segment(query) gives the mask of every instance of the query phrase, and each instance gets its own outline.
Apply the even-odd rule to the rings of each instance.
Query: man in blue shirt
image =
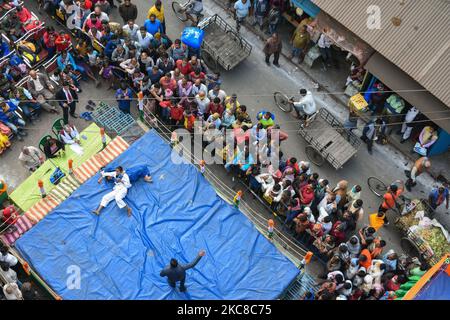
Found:
[[[170,260],[170,264],[165,267],[160,273],[160,277],[167,277],[169,285],[173,288],[175,288],[177,282],[180,282],[180,291],[185,293],[186,289],[185,283],[186,275],[186,270],[190,269],[195,267],[196,265],[205,254],[205,250],[201,250],[195,260],[188,264],[180,264],[177,260],[173,258]]]
[[[236,22],[236,28],[239,33],[240,28],[240,24],[242,24],[247,16],[249,16],[251,8],[251,4],[249,0],[237,0],[234,6],[234,10]]]
[[[154,36],[157,32],[158,33],[162,34],[161,22],[158,20],[154,14],[152,14],[151,16],[150,14],[150,19],[147,19],[144,24],[144,26],[149,33]]]
[[[116,92],[116,98],[120,110],[125,113],[130,113],[130,108],[132,96],[132,92],[131,90],[128,86],[126,82],[122,82],[120,87]]]
[[[15,112],[17,109],[17,105],[10,101],[5,101],[4,97],[0,97],[0,121],[6,125],[14,132],[18,139],[18,140],[22,141],[23,139],[22,137],[28,134],[21,129],[25,126],[25,121],[19,117]]]
[[[429,196],[429,203],[431,207],[435,210],[442,204],[446,201],[446,208],[448,211],[449,205],[449,192],[448,187],[449,186],[445,185],[438,188],[434,188],[430,193]]]

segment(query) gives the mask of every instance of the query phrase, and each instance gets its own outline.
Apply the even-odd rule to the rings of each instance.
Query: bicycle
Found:
[[[383,181],[376,177],[372,176],[367,179],[367,183],[369,187],[369,188],[376,196],[381,197],[387,192],[388,188],[388,187]],[[390,185],[394,184],[397,185],[404,186],[404,182],[401,180],[396,180]]]
[[[176,1],[175,0],[172,4],[172,8],[175,14],[175,15],[180,21],[185,22],[189,20],[192,21],[193,25],[196,26],[200,23],[199,22],[205,17],[202,13],[198,13],[192,12],[192,8],[194,7],[193,0],[188,0],[188,1],[182,4]],[[195,18],[192,16],[195,15]]]
[[[294,104],[294,97],[289,97],[283,93],[278,91],[274,93],[274,99],[275,103],[282,111],[286,113],[291,113],[294,109],[295,111]],[[305,115],[300,119],[301,123],[301,128],[307,127],[316,117],[318,113],[318,111],[317,111],[311,115]]]

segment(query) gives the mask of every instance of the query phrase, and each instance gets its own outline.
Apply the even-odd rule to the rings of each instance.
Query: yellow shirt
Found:
[[[227,110],[232,108],[232,105],[230,101],[231,97],[232,96],[228,96],[227,98],[226,96],[225,102],[225,106]],[[240,108],[240,104],[236,99],[235,103],[236,109],[239,109]]]
[[[156,17],[161,23],[164,22],[164,7],[161,3],[161,11],[158,11],[156,8],[156,6],[153,6],[149,9],[147,17],[149,19],[151,14],[154,14]]]

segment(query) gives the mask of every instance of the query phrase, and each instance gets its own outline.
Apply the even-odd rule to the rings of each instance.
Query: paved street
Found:
[[[298,70],[288,61],[280,59],[281,68],[269,67],[264,63],[261,40],[243,27],[240,32],[254,46],[250,57],[230,72],[223,72],[223,89],[229,94],[236,93],[241,104],[246,104],[253,117],[262,109],[272,111],[276,116],[276,121],[284,131],[289,132],[289,138],[283,145],[284,153],[289,156],[294,156],[300,160],[307,160],[304,150],[306,145],[304,140],[296,134],[298,127],[297,121],[290,115],[282,112],[274,105],[273,91],[281,91],[291,95],[298,94],[299,88],[312,88],[312,83],[307,76]],[[368,177],[375,176],[388,183],[397,179],[404,179],[403,171],[408,163],[406,159],[390,147],[374,145],[374,155],[369,155],[363,143],[356,157],[352,159],[341,169],[337,171],[327,164],[319,168],[313,166],[313,171],[318,172],[321,177],[325,177],[334,185],[340,180],[345,179],[349,181],[349,185],[360,184],[363,188],[362,197],[364,201],[365,216],[361,224],[366,224],[368,214],[375,212],[381,200],[371,193],[366,182]],[[29,127],[29,135],[23,143],[14,140],[12,149],[0,157],[0,178],[4,179],[13,187],[19,185],[28,175],[24,168],[17,162],[17,158],[23,145],[37,145],[38,139],[48,131],[56,116],[44,114],[41,122]],[[101,89],[96,89],[90,82],[83,84],[83,90],[77,112],[82,113],[87,100],[112,100],[112,91],[106,91],[104,84]],[[184,26],[174,15],[170,6],[172,1],[165,1],[168,35],[173,39],[178,38]],[[344,121],[347,111],[336,104],[335,100],[324,94],[316,93],[316,98],[320,107],[324,107]],[[400,250],[399,243],[400,235],[392,224],[379,232],[387,242],[389,248]],[[433,182],[430,177],[420,177],[413,194],[407,197],[425,197]],[[211,0],[205,0],[205,7],[207,15],[218,13],[232,23],[231,19]],[[138,25],[142,24],[149,8],[149,1],[135,0],[139,10]],[[440,212],[437,216],[444,225],[449,220],[448,215]],[[75,123],[81,131],[88,123],[83,120],[76,119]],[[121,21],[116,9],[112,15],[113,20]],[[50,24],[54,23],[46,15],[44,20]],[[32,0],[30,8],[37,12]],[[313,124],[310,130],[314,130]],[[217,174],[222,176],[223,172]]]

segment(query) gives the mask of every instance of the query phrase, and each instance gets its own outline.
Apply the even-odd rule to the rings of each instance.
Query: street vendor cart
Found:
[[[402,231],[403,235],[401,241],[401,247],[410,257],[417,257],[422,261],[424,261],[431,265],[435,265],[444,255],[450,253],[449,234],[441,224],[434,219],[429,218],[426,200],[415,199],[410,201],[406,201],[403,208],[402,214],[395,222],[396,227]]]
[[[202,29],[205,33],[202,45],[202,52],[201,56],[210,69],[217,70],[219,66],[228,71],[235,67],[249,56],[250,56],[252,49],[250,43],[237,33],[235,29],[222,18],[217,14],[205,19],[199,23],[198,28]]]
[[[343,124],[325,108],[321,108],[317,114],[308,126],[301,126],[298,132],[307,142],[309,146],[306,146],[305,151],[309,159],[316,165],[321,166],[326,161],[332,165],[336,169],[342,168],[344,164],[356,154],[361,142],[357,136],[351,132],[343,129]]]

